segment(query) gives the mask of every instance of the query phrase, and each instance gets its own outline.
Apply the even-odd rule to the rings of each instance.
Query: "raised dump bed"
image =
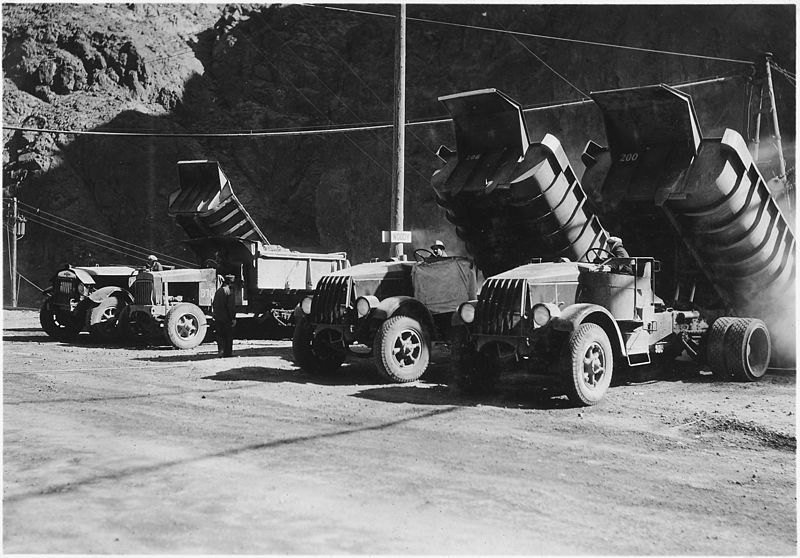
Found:
[[[618,212],[623,220],[631,217],[632,209],[649,205],[660,207],[670,226],[660,230],[633,230],[640,247],[648,248],[647,243],[656,244],[665,232],[673,235],[693,261],[675,261],[676,267],[699,269],[724,305],[738,314],[764,319],[778,340],[779,352],[793,352],[794,333],[784,336],[792,342],[781,345],[781,337],[789,327],[794,332],[795,237],[789,223],[770,193],[740,134],[728,128],[720,139],[703,139],[690,95],[662,85],[641,88],[592,93],[592,97],[603,112],[609,145],[607,151],[591,144],[583,160],[598,163],[588,168],[583,183],[593,184],[608,205],[605,210]],[[696,300],[706,306],[712,300]],[[695,294],[694,287],[683,292]],[[670,257],[651,250],[660,257]]]
[[[236,196],[229,180],[216,161],[183,161],[178,163],[180,188],[171,194],[169,212],[190,238],[185,242],[195,253],[200,269],[141,272],[134,285],[135,299],[121,319],[122,330],[133,341],[163,334],[172,345],[179,348],[190,348],[202,342],[209,324],[214,327],[211,306],[213,294],[220,285],[222,275],[232,275],[237,318],[252,318],[242,321],[238,327],[249,326],[249,334],[264,336],[288,336],[292,330],[294,309],[304,297],[312,293],[317,281],[328,274],[350,266],[345,253],[313,253],[293,251],[270,243]]]
[[[440,149],[440,156],[447,164],[432,176],[438,204],[447,210],[447,219],[456,226],[456,232],[486,276],[502,272],[537,258],[552,259],[563,257],[578,261],[591,248],[604,248],[608,235],[588,205],[586,195],[559,141],[549,133],[538,143],[531,143],[520,105],[495,88],[439,97],[453,117],[457,149],[455,153],[445,148]]]

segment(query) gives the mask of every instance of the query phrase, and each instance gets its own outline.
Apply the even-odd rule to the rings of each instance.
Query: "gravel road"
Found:
[[[760,383],[718,383],[692,363],[677,361],[667,369],[635,369],[620,374],[605,400],[593,408],[575,408],[518,378],[511,378],[496,397],[481,398],[462,396],[449,388],[447,367],[434,367],[425,380],[402,386],[380,383],[369,360],[345,366],[338,375],[321,378],[299,371],[291,361],[290,341],[237,340],[232,359],[215,359],[215,346],[207,344],[186,352],[164,347],[141,349],[95,346],[86,337],[73,344],[53,342],[39,328],[36,311],[4,310],[3,547],[4,553],[431,554],[722,554],[793,555],[797,553],[796,494],[795,371],[770,371]]]

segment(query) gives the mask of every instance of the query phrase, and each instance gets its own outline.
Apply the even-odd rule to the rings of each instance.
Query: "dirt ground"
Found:
[[[668,370],[619,371],[606,399],[593,408],[576,408],[519,378],[510,378],[496,397],[476,398],[458,394],[448,386],[448,368],[437,365],[425,380],[402,386],[380,383],[370,361],[346,365],[338,375],[320,379],[295,368],[289,341],[236,341],[234,358],[217,359],[210,343],[185,352],[161,346],[142,349],[97,346],[85,339],[71,345],[52,341],[39,329],[37,312],[5,309],[3,329],[3,552],[12,553],[512,554],[797,554],[795,371],[770,371],[760,383],[718,383],[692,363],[678,361]]]

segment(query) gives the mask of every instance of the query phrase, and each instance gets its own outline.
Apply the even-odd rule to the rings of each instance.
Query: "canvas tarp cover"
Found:
[[[421,263],[412,269],[412,280],[415,296],[422,303],[434,314],[456,311],[461,303],[477,298],[477,284],[474,267],[470,260],[462,258],[449,258]]]

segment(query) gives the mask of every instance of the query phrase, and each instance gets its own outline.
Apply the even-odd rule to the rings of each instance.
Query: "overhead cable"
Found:
[[[19,277],[27,282],[41,292],[44,292],[45,289],[43,289],[34,283],[23,275],[21,273],[17,272],[17,274]]]
[[[568,42],[572,43],[636,51],[657,54],[670,55],[728,62],[742,64],[753,65],[753,61],[748,61],[730,58],[679,52],[640,47],[567,38],[563,37],[506,30],[488,27],[414,17],[407,17],[406,20],[425,23],[502,33],[534,38]],[[342,8],[332,6],[310,5],[309,6],[331,10],[355,13],[359,14],[395,18],[394,14],[387,14]]]
[[[310,73],[314,75],[318,80],[342,105],[349,113],[358,119],[358,116],[339,95],[330,88],[321,78],[318,74],[311,69],[303,58],[295,52],[287,42],[283,41],[281,45],[289,50],[303,65]],[[429,181],[429,177],[411,165],[406,165],[425,181]],[[391,151],[393,147],[392,144],[387,143],[385,139],[378,135],[375,135],[376,139],[385,147]],[[260,20],[274,33],[273,27],[256,11]],[[384,167],[375,161],[382,169]],[[434,154],[436,153],[429,149]]]
[[[584,97],[589,99],[589,96],[575,85],[563,75],[557,71],[534,52],[517,37],[513,35],[510,36],[530,54],[535,58],[543,65],[563,81],[566,83]]]
[[[107,250],[140,260],[146,260],[147,255],[149,255],[147,251],[129,247],[119,243],[99,238],[92,238],[89,234],[54,220],[27,210],[20,210],[27,217],[28,221],[85,242],[93,244]],[[184,267],[179,263],[180,259],[166,256],[161,259],[166,263],[175,265],[178,267]]]
[[[95,236],[104,237],[109,243],[114,243],[140,251],[147,255],[158,255],[176,262],[180,262],[191,267],[194,263],[173,256],[165,253],[149,249],[141,245],[129,242],[93,229],[84,225],[79,224],[62,217],[33,206],[22,201],[18,201],[19,206],[29,213],[40,214],[53,219],[67,223],[67,225],[62,225],[62,223],[56,223],[63,226],[76,229],[79,233],[82,229],[88,232],[83,234],[90,234]]]
[[[328,49],[351,73],[372,95],[385,109],[393,110],[393,107],[390,107],[359,75],[352,67],[351,65],[347,63],[319,30],[313,27],[313,29],[317,36],[321,38],[323,42],[327,45]],[[435,154],[434,150],[430,148],[426,142],[412,131],[410,133],[423,147],[433,154]]]
[[[163,137],[243,137],[250,136],[257,137],[292,136],[339,133],[355,131],[389,129],[393,128],[393,123],[377,123],[364,126],[358,125],[352,125],[327,128],[314,127],[289,130],[255,130],[248,132],[203,133],[181,133],[177,134],[161,133],[88,131],[74,130],[66,130],[3,125],[4,129],[28,132],[58,133],[77,135]],[[591,103],[590,99],[576,101],[561,101],[522,109],[525,112],[555,109],[573,105]],[[669,85],[678,89],[726,81],[738,77],[717,77],[674,85]],[[407,121],[406,126],[415,126],[448,123],[453,120],[449,116],[439,118],[415,119]]]
[[[243,38],[264,55],[264,60],[278,72],[295,90],[302,98],[318,112],[332,122],[332,120],[306,95],[294,84],[292,80],[285,76],[275,64],[270,61],[270,55],[257,45],[244,33],[239,33]],[[352,138],[345,136],[348,141],[360,151],[378,167],[386,173],[392,175],[387,169],[362,147],[355,142]]]
[[[108,245],[85,237],[58,226],[54,225],[49,222],[38,217],[29,215],[28,217],[29,221],[63,234],[67,235],[87,243],[93,244],[105,250],[118,253],[130,258],[141,259],[141,255],[133,253],[117,247]]]

